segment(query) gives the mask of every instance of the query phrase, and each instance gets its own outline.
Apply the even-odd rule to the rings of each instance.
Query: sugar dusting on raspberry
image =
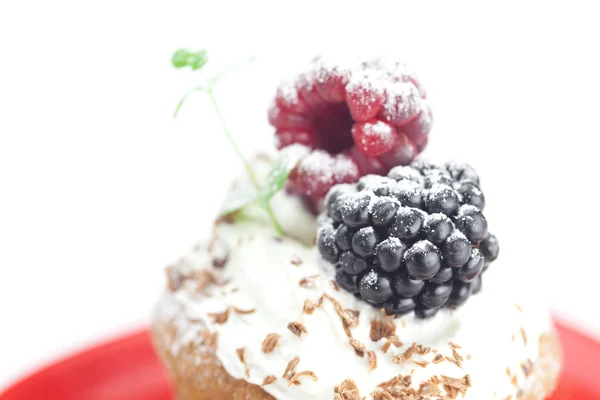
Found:
[[[294,175],[297,186],[313,199],[321,199],[332,185],[347,182],[355,182],[360,176],[374,172],[385,174],[394,166],[408,164],[426,146],[431,124],[431,113],[428,104],[423,101],[425,93],[415,75],[402,63],[394,59],[381,57],[359,58],[347,53],[340,56],[315,57],[311,64],[294,78],[281,84],[277,91],[275,106],[270,110],[269,121],[276,129],[276,144],[280,149],[295,143],[303,144],[313,149],[316,155],[300,162]]]
[[[376,140],[382,142],[386,144],[392,144],[394,141],[394,136],[395,132],[391,126],[381,121],[378,121],[372,124],[365,125],[363,138],[362,139],[364,142]]]
[[[406,124],[419,115],[421,111],[421,98],[417,88],[414,84],[405,82],[396,82],[386,87],[386,98],[383,104],[382,111],[382,115],[387,121],[399,126]]]

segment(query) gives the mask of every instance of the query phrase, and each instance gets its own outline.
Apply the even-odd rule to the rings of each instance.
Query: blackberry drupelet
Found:
[[[464,304],[470,297],[481,290],[482,282],[481,273],[498,257],[499,247],[497,238],[488,232],[488,224],[483,212],[485,197],[479,186],[479,177],[474,169],[468,165],[455,162],[438,165],[419,160],[410,165],[393,168],[387,176],[369,175],[362,177],[357,184],[336,185],[329,192],[325,200],[325,215],[321,217],[317,246],[324,260],[335,266],[335,280],[340,288],[377,307],[383,307],[388,314],[403,315],[414,312],[417,318],[431,318],[442,307],[456,308]]]

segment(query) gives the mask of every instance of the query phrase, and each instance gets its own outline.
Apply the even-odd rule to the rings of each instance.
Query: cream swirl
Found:
[[[445,309],[429,320],[418,320],[411,315],[395,319],[396,334],[402,343],[400,347],[392,346],[384,352],[385,337],[373,342],[370,334],[372,321],[383,318],[381,312],[348,293],[334,289],[332,268],[321,261],[315,247],[289,237],[278,239],[267,221],[259,217],[260,212],[250,210],[236,223],[217,224],[214,233],[229,255],[224,269],[214,269],[228,283],[222,287],[212,287],[207,297],[180,288],[158,304],[165,306],[174,302],[181,306],[189,320],[199,321],[210,330],[218,333],[217,356],[230,375],[260,386],[266,377],[272,375],[279,379],[263,388],[278,400],[333,399],[333,388],[348,378],[355,381],[362,397],[378,389],[378,385],[399,375],[411,376],[413,389],[434,376],[462,378],[469,374],[471,387],[466,391],[465,399],[502,399],[515,394],[526,378],[521,364],[538,359],[539,337],[553,329],[545,305],[529,297],[520,297],[522,291],[505,288],[514,286],[501,271],[501,266],[495,264],[493,269],[485,273],[483,289],[462,307],[453,311]],[[273,205],[287,231],[309,240],[315,233],[315,219],[304,210],[296,198],[280,193]],[[359,356],[352,345],[334,303],[327,298],[310,315],[302,310],[306,300],[317,303],[325,293],[343,308],[359,311],[358,325],[349,329],[356,346],[364,345],[366,351],[373,351],[378,366],[370,371],[367,355]],[[197,246],[182,258],[179,268],[195,270],[206,268],[212,252],[219,251],[218,246]],[[289,362],[297,355],[300,359],[295,371],[313,371],[317,378],[315,382],[308,376],[301,377],[298,386],[281,377]],[[271,353],[263,353],[263,341],[272,332],[281,336],[276,347]],[[222,312],[229,307],[255,311],[249,314],[231,312],[226,322],[215,321],[214,315]],[[288,329],[289,322],[299,322],[307,331],[299,336]],[[179,327],[191,333],[180,337],[182,346],[186,340],[193,340],[195,326]],[[402,359],[413,344],[421,345],[422,354],[416,353]],[[240,360],[236,351],[245,348],[246,366]],[[311,285],[299,285],[307,276]]]

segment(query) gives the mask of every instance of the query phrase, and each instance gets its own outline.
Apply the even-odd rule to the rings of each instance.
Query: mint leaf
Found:
[[[280,157],[271,169],[263,186],[259,198],[261,206],[265,207],[273,196],[283,188],[290,174],[297,164],[300,159],[308,153],[308,148],[299,145],[297,146],[293,145],[283,149],[280,153]]]
[[[219,212],[219,216],[224,216],[229,215],[257,202],[257,198],[258,198],[256,190],[254,187],[243,187],[236,190],[228,194],[228,195],[224,201]]]
[[[208,58],[206,50],[200,50],[196,52],[192,52],[188,50],[184,49],[178,49],[173,55],[171,60],[172,64],[175,68],[180,68],[189,67],[193,70],[197,70],[202,68],[208,62]]]

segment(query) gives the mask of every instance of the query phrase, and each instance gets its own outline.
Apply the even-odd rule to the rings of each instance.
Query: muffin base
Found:
[[[189,321],[182,313],[168,318],[157,318],[152,328],[152,334],[154,345],[170,374],[177,400],[212,400],[216,399],[247,400],[275,400],[275,398],[266,392],[259,386],[251,384],[243,380],[234,378],[225,370],[215,354],[218,337],[212,335],[206,330],[198,329],[194,338],[183,343],[182,336],[186,333],[178,327],[200,326],[198,321]],[[555,389],[559,378],[562,355],[560,344],[556,333],[550,332],[539,337],[540,347],[539,356],[524,384],[520,388],[517,400],[540,400],[548,398]],[[334,394],[332,389],[332,400]]]

